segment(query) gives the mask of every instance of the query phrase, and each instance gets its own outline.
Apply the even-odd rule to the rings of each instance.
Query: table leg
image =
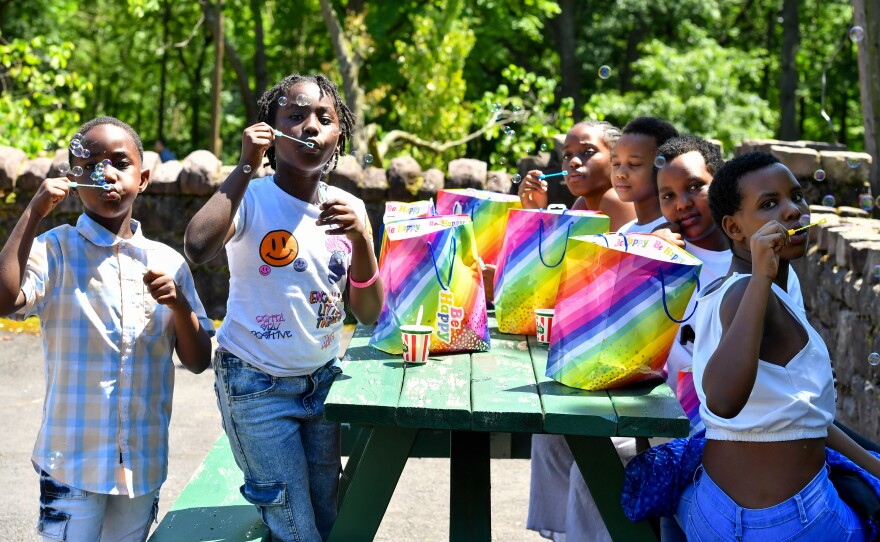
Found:
[[[338,493],[338,509],[342,505],[345,495],[360,461],[372,430],[371,426],[361,426],[359,427],[352,427],[352,431],[356,431],[355,443],[350,453],[344,470],[340,479]]]
[[[489,432],[451,431],[450,464],[451,479],[450,496],[450,541],[491,541],[490,463],[489,459],[490,439]]]
[[[360,540],[373,540],[392,496],[418,433],[418,429],[379,426],[373,428],[356,468],[351,474],[346,493],[329,538],[329,542]]]
[[[618,541],[633,541],[658,540],[657,536],[648,523],[643,521],[636,523],[630,521],[624,513],[620,502],[624,476],[624,468],[609,437],[594,437],[575,435],[566,435],[566,440],[600,513],[613,540]]]

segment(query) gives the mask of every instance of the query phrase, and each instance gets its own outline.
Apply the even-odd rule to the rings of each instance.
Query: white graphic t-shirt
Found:
[[[350,241],[343,235],[328,235],[324,232],[332,227],[315,225],[320,212],[318,207],[293,197],[278,187],[271,176],[251,180],[234,220],[235,233],[226,246],[230,272],[230,287],[226,316],[217,334],[220,346],[269,374],[281,377],[309,374],[337,356],[344,315],[342,295],[345,290],[352,249]],[[327,198],[346,200],[365,224],[367,220],[364,203],[356,197],[331,185],[327,190]]]

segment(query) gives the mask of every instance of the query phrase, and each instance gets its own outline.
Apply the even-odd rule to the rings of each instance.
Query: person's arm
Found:
[[[194,216],[187,226],[184,238],[184,252],[193,263],[204,263],[215,257],[235,232],[233,220],[254,172],[258,168],[265,153],[274,138],[272,127],[265,123],[258,123],[245,129],[242,140],[242,150],[239,164],[224,181],[208,201]],[[246,164],[251,169],[247,172],[243,171]]]
[[[610,232],[616,232],[623,226],[636,218],[635,210],[632,203],[622,202],[615,193],[613,189],[609,189],[603,196],[598,211],[610,217]]]
[[[862,468],[869,472],[874,476],[880,478],[880,459],[872,455],[839,428],[832,423],[828,428],[828,435],[826,439],[826,446],[836,450]]]
[[[779,262],[778,253],[788,242],[787,230],[776,221],[771,221],[760,228],[751,238],[752,274],[745,284],[741,281],[731,287],[721,304],[720,315],[723,330],[721,339],[715,351],[710,358],[704,371],[702,385],[706,398],[706,406],[711,412],[723,418],[733,418],[744,408],[752,391],[757,374],[758,363],[767,307],[773,281],[777,274]]]
[[[528,209],[546,209],[549,201],[547,181],[539,178],[543,173],[539,170],[530,170],[520,184],[518,189],[518,193],[523,208]]]
[[[352,243],[351,264],[349,270],[349,279],[348,294],[351,311],[360,323],[368,325],[377,322],[384,302],[384,289],[381,278],[377,277],[378,273],[378,266],[372,245],[372,232],[368,222],[363,222],[348,203],[339,199],[333,199],[321,204],[318,226],[329,225],[336,226],[326,231],[327,235],[345,235]],[[357,287],[351,282],[365,283],[370,281],[374,276],[378,278],[366,287]]]
[[[0,317],[14,313],[25,305],[26,300],[21,288],[27,263],[40,221],[46,216],[66,198],[69,192],[69,185],[66,178],[50,178],[43,181],[11,233],[0,253]]]
[[[186,297],[171,276],[155,270],[148,270],[143,279],[150,293],[157,303],[168,306],[172,310],[173,323],[175,331],[175,349],[182,364],[190,371],[196,374],[203,372],[210,364],[212,346],[209,334],[202,326]]]

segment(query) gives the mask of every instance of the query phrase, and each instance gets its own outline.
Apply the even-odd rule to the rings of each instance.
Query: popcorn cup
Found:
[[[541,344],[549,344],[555,310],[553,309],[536,309],[535,311],[537,332],[537,341]]]
[[[418,325],[403,325],[401,328],[401,337],[403,345],[403,353],[404,361],[408,363],[425,363],[429,355],[431,338],[434,330],[432,326]]]

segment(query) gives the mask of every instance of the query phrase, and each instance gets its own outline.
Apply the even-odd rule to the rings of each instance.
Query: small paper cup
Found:
[[[549,344],[551,335],[555,310],[553,309],[536,309],[535,311],[537,335],[537,341],[541,344]]]
[[[434,330],[432,326],[418,325],[403,325],[401,328],[401,336],[403,347],[403,357],[405,362],[410,363],[425,363],[429,355],[431,338]]]

